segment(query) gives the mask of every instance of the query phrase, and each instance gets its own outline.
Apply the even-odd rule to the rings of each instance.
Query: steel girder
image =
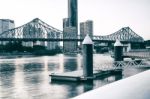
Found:
[[[93,37],[94,41],[96,39],[102,40],[115,41],[117,39],[121,41],[130,42],[144,42],[144,39],[140,36],[138,35],[132,30],[128,27],[125,27],[116,32],[109,35],[103,36],[95,36]]]
[[[34,19],[30,22],[19,27],[12,29],[11,29],[0,34],[0,38],[9,38],[7,39],[12,38],[10,39],[15,38],[19,38],[17,39],[26,38],[40,38],[38,39],[45,38],[61,38],[62,33],[63,32],[49,25],[37,18],[35,19]]]
[[[68,33],[69,34],[64,34],[65,36],[64,35],[63,37],[63,32],[49,25],[41,20],[37,18],[34,19],[28,23],[16,28],[12,29],[11,29],[0,34],[0,40],[4,39],[8,40],[18,39],[27,39],[32,41],[32,39],[37,39],[35,40],[41,39],[47,41],[47,40],[52,41],[56,40],[57,41],[61,40],[62,41],[68,40],[81,41],[84,39],[83,36],[78,35],[77,38],[76,38]],[[93,36],[92,40],[93,39],[95,41],[104,41],[108,42],[111,41],[115,41],[117,39],[121,41],[128,42],[144,42],[144,39],[140,36],[138,35],[132,30],[128,27],[124,27],[118,31],[109,35],[103,36]],[[63,38],[64,37],[66,38]]]

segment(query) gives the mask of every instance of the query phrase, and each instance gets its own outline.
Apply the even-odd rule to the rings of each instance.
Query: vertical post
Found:
[[[117,66],[118,68],[118,63],[119,64],[121,64],[116,61],[123,61],[123,46],[119,40],[116,40],[115,44],[114,45],[114,57],[115,63],[114,61],[115,66]],[[114,70],[116,72],[114,73],[121,74],[122,74],[122,67],[123,66],[119,65],[120,66],[122,66],[120,67],[118,69]]]
[[[83,47],[83,73],[84,77],[88,80],[89,79],[93,79],[93,43],[90,37],[88,36],[90,35],[86,35],[86,36],[83,42],[82,41]]]
[[[115,44],[114,45],[114,60],[117,61],[123,61],[123,46],[119,40],[116,40]]]

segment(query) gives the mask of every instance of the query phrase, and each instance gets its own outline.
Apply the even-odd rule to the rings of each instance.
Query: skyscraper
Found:
[[[78,1],[76,0],[68,0],[68,18],[70,18],[70,25],[73,27],[78,27]]]
[[[77,33],[76,29],[77,31],[76,27],[65,27],[63,30],[64,35],[63,36],[64,39],[68,39],[68,38],[72,39],[76,39],[77,38],[76,31]],[[77,42],[75,41],[64,41],[63,46],[65,47],[63,49],[65,53],[70,53],[78,51],[77,50]]]
[[[80,35],[84,38],[86,35],[87,33],[92,39],[93,35],[93,21],[92,20],[88,20],[84,22],[81,22],[80,25]]]
[[[91,37],[92,40],[93,36],[93,21],[92,20],[88,20],[84,22],[81,22],[80,25],[80,35],[83,39],[87,34]],[[80,43],[80,47],[82,47],[82,43]]]
[[[66,38],[67,39],[71,38],[76,39],[78,34],[78,13],[77,0],[68,0],[68,18],[63,19],[63,36],[64,40]],[[78,44],[77,41],[64,41],[63,44],[64,53],[65,52],[73,52],[77,51]]]

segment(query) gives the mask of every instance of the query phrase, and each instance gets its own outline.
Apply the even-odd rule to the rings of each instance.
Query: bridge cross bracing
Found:
[[[84,38],[79,35],[75,38],[68,34],[64,36],[66,37],[64,39],[63,37],[63,33],[62,31],[51,26],[46,23],[38,18],[36,18],[31,21],[23,25],[9,30],[2,33],[0,33],[0,41],[15,41],[19,40],[22,41],[82,41]],[[137,43],[138,42],[144,42],[144,39],[140,36],[138,35],[132,30],[128,27],[123,27],[125,28],[122,28],[116,32],[109,35],[103,36],[93,36],[92,40],[94,41],[105,42],[115,42],[116,38],[117,39],[123,42],[133,42]]]

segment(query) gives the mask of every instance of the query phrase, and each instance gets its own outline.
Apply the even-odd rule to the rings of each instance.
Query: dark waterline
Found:
[[[141,69],[129,68],[124,70],[122,74],[123,75],[114,75],[107,77],[100,78],[96,79],[93,83],[79,83],[67,82],[69,83],[63,82],[51,82],[49,75],[50,73],[57,72],[66,72],[71,71],[78,70],[82,69],[82,59],[81,55],[74,55],[68,56],[60,54],[59,55],[53,56],[30,57],[26,58],[22,57],[23,58],[4,59],[0,58],[0,99],[65,99],[73,97],[85,92],[99,87],[123,78],[136,74],[145,70],[147,69]],[[94,66],[97,66],[98,64],[105,63],[113,61],[113,59],[108,55],[95,54],[94,57]]]

